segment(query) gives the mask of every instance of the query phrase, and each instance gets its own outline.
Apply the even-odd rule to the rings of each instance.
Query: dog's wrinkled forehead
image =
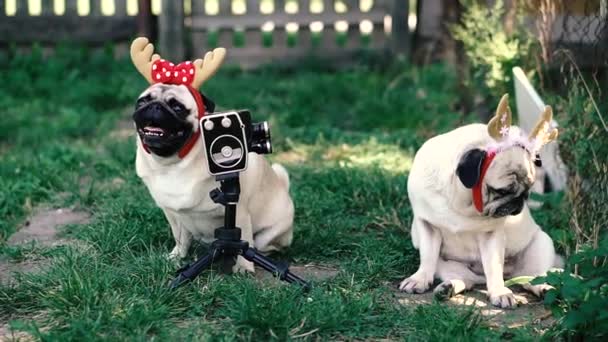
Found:
[[[196,112],[196,103],[186,86],[182,85],[172,85],[162,84],[158,83],[151,86],[142,93],[139,98],[145,97],[149,95],[153,100],[159,100],[167,103],[169,100],[174,99],[176,100],[186,107],[188,110]]]
[[[516,183],[525,187],[530,186],[534,179],[535,174],[534,164],[529,152],[518,146],[514,146],[497,154],[487,173],[486,182],[493,187],[505,187],[512,183]]]

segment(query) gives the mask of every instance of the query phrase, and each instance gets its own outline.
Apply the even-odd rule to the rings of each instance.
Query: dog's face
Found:
[[[137,131],[142,141],[153,154],[163,157],[173,156],[186,142],[192,134],[198,130],[198,111],[196,102],[186,86],[179,85],[155,84],[142,93],[138,98],[133,116]]]
[[[484,214],[494,217],[503,217],[509,215],[518,215],[523,209],[525,202],[528,198],[530,189],[535,179],[535,167],[534,162],[529,153],[522,148],[516,146],[498,153],[487,171],[484,180],[482,191],[485,191],[484,202]]]
[[[482,180],[483,215],[494,217],[502,217],[510,215],[518,215],[523,209],[525,203],[529,196],[530,189],[535,179],[535,159],[525,149],[518,146],[514,146],[497,154],[488,168]],[[487,156],[486,152],[478,149],[473,149],[465,153],[461,158],[456,172],[464,186],[471,189],[479,180],[483,161]]]

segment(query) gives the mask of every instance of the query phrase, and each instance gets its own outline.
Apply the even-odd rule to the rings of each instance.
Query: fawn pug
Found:
[[[162,209],[170,225],[176,245],[169,255],[173,258],[182,258],[186,256],[193,238],[209,243],[214,239],[214,229],[223,225],[224,207],[210,200],[209,192],[219,185],[209,173],[200,136],[198,121],[206,112],[213,112],[213,103],[198,91],[199,86],[212,76],[225,57],[225,50],[220,48],[206,54],[204,59],[175,65],[153,54],[154,48],[146,38],[138,38],[131,44],[131,58],[136,68],[152,85],[139,96],[133,117],[138,135],[136,159],[136,171],[147,187],[156,204]],[[248,157],[248,167],[240,176],[241,194],[237,209],[236,225],[242,229],[242,238],[263,253],[281,249],[291,244],[294,207],[289,192],[289,178],[285,169],[279,164],[270,165],[263,157],[251,152]],[[253,264],[239,256],[234,270],[254,271]]]
[[[500,101],[495,115],[487,125],[471,124],[430,139],[417,152],[408,178],[408,193],[414,213],[411,229],[412,243],[420,252],[420,265],[416,272],[401,282],[399,289],[411,293],[421,293],[427,291],[437,276],[442,282],[434,290],[438,297],[446,298],[471,288],[476,284],[486,284],[490,301],[493,305],[505,308],[518,305],[511,290],[504,286],[504,277],[544,275],[551,267],[561,266],[561,258],[556,254],[552,240],[535,222],[526,203],[531,186],[535,179],[535,162],[540,148],[557,137],[558,131],[551,126],[552,110],[547,106],[533,131],[526,137],[518,127],[511,125],[511,113],[506,94]],[[525,285],[526,289],[541,297],[550,286],[542,285]]]

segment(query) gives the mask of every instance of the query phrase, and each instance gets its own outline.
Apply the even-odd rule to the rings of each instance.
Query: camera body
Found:
[[[250,112],[246,110],[231,110],[210,114],[206,114],[199,122],[206,157],[210,174],[215,176],[244,171],[247,167],[247,156],[249,152],[264,154],[272,153],[272,149],[269,124],[265,121],[258,123],[252,123]]]

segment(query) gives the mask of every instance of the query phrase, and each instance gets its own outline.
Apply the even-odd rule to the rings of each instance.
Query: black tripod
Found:
[[[174,289],[187,282],[193,280],[205,269],[211,266],[214,261],[221,260],[221,269],[223,273],[231,273],[236,260],[239,255],[277,276],[281,280],[302,285],[306,289],[310,288],[309,283],[289,271],[287,263],[278,263],[258,253],[256,249],[250,246],[247,241],[241,240],[241,229],[235,226],[236,220],[236,206],[239,199],[240,192],[239,173],[233,173],[215,177],[221,184],[220,189],[215,189],[209,193],[213,201],[225,206],[224,226],[215,229],[215,240],[211,245],[209,252],[192,264],[188,264],[177,271],[177,275],[170,284],[170,288]]]

